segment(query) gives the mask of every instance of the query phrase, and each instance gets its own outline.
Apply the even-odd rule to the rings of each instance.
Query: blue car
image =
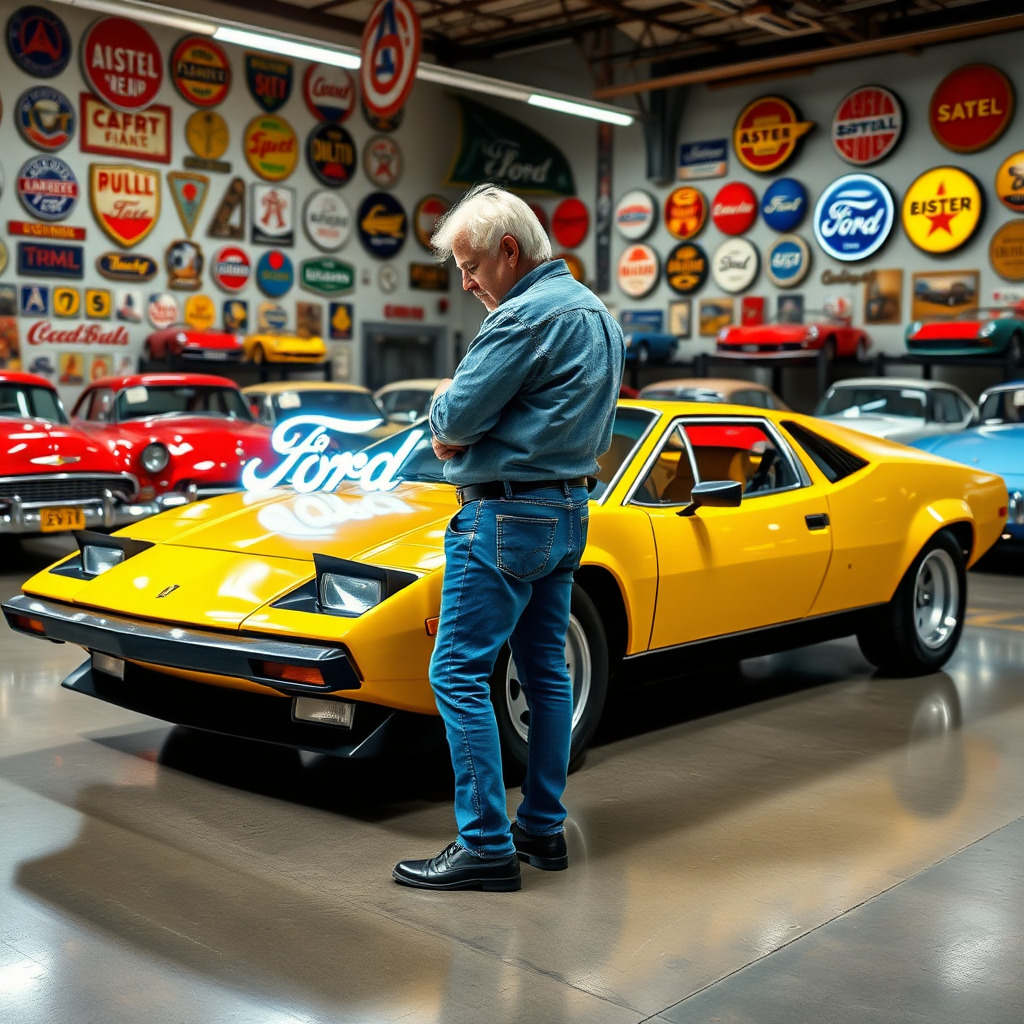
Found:
[[[635,360],[641,365],[645,365],[649,362],[668,362],[675,352],[678,342],[676,335],[633,329],[626,332],[624,336],[625,344],[625,361],[630,362]]]
[[[1016,542],[1024,542],[1024,380],[992,387],[982,394],[975,425],[957,433],[927,437],[913,442],[913,446],[960,463],[1002,476],[1007,484],[1009,499],[1005,537]]]

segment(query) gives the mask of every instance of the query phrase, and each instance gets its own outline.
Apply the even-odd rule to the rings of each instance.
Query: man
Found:
[[[585,479],[598,473],[597,456],[608,450],[624,355],[623,333],[601,302],[571,276],[563,260],[552,261],[550,243],[535,215],[523,201],[496,186],[482,185],[469,191],[436,228],[432,243],[441,261],[453,254],[466,290],[477,296],[489,312],[453,379],[439,385],[429,413],[435,453],[446,462],[445,478],[458,486],[461,506],[445,535],[446,569],[430,679],[446,729],[455,775],[455,810],[459,838],[433,859],[398,863],[392,875],[400,883],[428,889],[518,890],[521,886],[519,858],[548,871],[567,867],[562,794],[566,785],[574,700],[564,658],[573,577],[586,541],[588,494]],[[488,684],[498,653],[510,639],[530,713],[528,764],[515,824],[508,821],[498,732]]]

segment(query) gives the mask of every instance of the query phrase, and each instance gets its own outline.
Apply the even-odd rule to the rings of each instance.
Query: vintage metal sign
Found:
[[[692,143],[684,143],[680,146],[677,178],[684,181],[706,179],[724,176],[727,172],[727,154],[728,140],[724,138]]]
[[[766,190],[761,201],[761,214],[767,225],[775,231],[784,232],[792,231],[804,217],[807,207],[807,194],[802,184],[791,178],[781,178],[772,182]]]
[[[73,51],[72,41],[67,29],[60,17],[46,8],[35,5],[19,7],[9,18],[6,31],[7,47],[13,61],[26,73],[39,78],[52,78],[64,71],[70,61]]]
[[[252,189],[252,242],[256,244],[290,246],[294,245],[295,200],[295,189],[286,186],[253,184]]]
[[[1020,220],[1013,220],[1000,227],[992,237],[989,247],[989,258],[992,268],[1005,280],[1016,282],[1024,281],[1024,223]]]
[[[285,119],[272,115],[262,115],[253,119],[246,128],[243,145],[247,161],[251,169],[262,178],[271,181],[283,181],[295,171],[299,156],[298,141],[293,128]]]
[[[84,152],[127,157],[150,162],[169,163],[172,154],[171,131],[171,107],[154,103],[143,112],[128,113],[115,109],[89,93],[81,93],[80,98],[81,128],[80,148]]]
[[[210,181],[209,177],[189,172],[172,171],[167,173],[166,178],[174,204],[187,236],[191,238],[197,221],[206,199]]]
[[[336,123],[324,122],[314,126],[307,139],[307,159],[311,170],[316,178],[325,185],[336,188],[347,184],[354,174],[356,165],[356,148],[354,140],[346,128]]]
[[[277,111],[285,104],[290,96],[293,82],[293,65],[291,61],[279,57],[263,54],[246,53],[244,58],[247,84],[251,95],[259,107],[269,114]]]
[[[160,172],[127,165],[92,164],[90,168],[90,196],[93,213],[99,225],[116,244],[129,249],[140,243],[154,228],[160,213]]]
[[[378,192],[367,195],[360,205],[357,216],[360,240],[369,254],[384,259],[389,258],[397,254],[403,246],[407,231],[407,217],[403,207],[395,197],[386,192]]]
[[[303,224],[307,237],[315,246],[323,251],[332,252],[341,249],[350,238],[353,224],[351,210],[342,197],[331,191],[324,190],[310,194],[306,202],[303,211]]]
[[[79,194],[78,182],[71,167],[59,157],[49,155],[34,158],[26,162],[19,171],[17,182],[17,193],[25,209],[36,218],[46,221],[60,221],[70,215],[77,203]]]
[[[616,228],[622,237],[631,241],[638,241],[650,234],[656,225],[657,203],[653,196],[641,189],[635,189],[626,192],[620,199],[615,209],[614,220]]]
[[[83,75],[92,92],[115,109],[130,112],[145,111],[156,99],[163,82],[163,60],[159,46],[140,22],[124,17],[111,16],[98,19],[87,30],[81,42],[81,62]]]
[[[449,204],[442,196],[428,195],[419,201],[413,215],[414,232],[418,241],[427,251],[432,251],[431,238],[439,220],[449,210]]]
[[[201,279],[204,262],[204,257],[200,246],[190,240],[179,240],[171,243],[166,252],[166,264],[168,275],[168,287],[174,290],[196,291],[201,287]]]
[[[170,74],[175,87],[185,100],[198,107],[209,108],[219,105],[229,94],[231,83],[231,67],[226,53],[219,45],[207,36],[188,35],[179,41],[172,52],[170,63]]]
[[[101,276],[112,280],[129,281],[149,281],[156,275],[158,268],[157,262],[147,256],[110,252],[99,256],[96,261],[96,267]]]
[[[447,292],[449,289],[449,275],[446,267],[435,263],[410,263],[409,268],[409,288],[416,290]]]
[[[666,199],[664,209],[665,225],[670,235],[679,240],[688,240],[700,232],[706,220],[708,208],[706,200],[702,192],[693,187],[683,186],[672,191]]]
[[[814,122],[804,121],[794,105],[781,96],[769,95],[754,100],[741,111],[733,130],[733,146],[738,158],[751,171],[766,173],[779,169],[794,156],[800,139],[814,127]]]
[[[131,323],[142,324],[144,317],[142,292],[137,289],[117,289],[115,296],[115,308],[117,320]]]
[[[17,246],[17,272],[24,276],[54,276],[81,279],[84,275],[84,249],[80,246],[76,246],[29,242],[19,242]]]
[[[712,274],[718,287],[729,293],[738,293],[749,287],[756,279],[759,269],[759,254],[754,245],[746,238],[731,238],[720,244],[712,257]]]
[[[226,151],[230,140],[230,134],[226,121],[219,113],[209,110],[200,110],[191,114],[186,123],[185,130],[186,140],[194,155],[184,157],[184,166],[189,169],[219,173],[230,173],[231,163],[220,159]]]
[[[292,263],[287,254],[275,249],[263,254],[257,264],[256,269],[256,275],[257,285],[264,294],[271,298],[278,298],[284,295],[292,288],[294,281],[294,272]]]
[[[397,185],[402,175],[404,164],[402,153],[396,142],[385,136],[379,135],[371,138],[364,147],[363,156],[364,169],[371,182],[379,188],[391,188]]]
[[[837,178],[824,189],[816,205],[813,225],[816,241],[826,254],[841,261],[854,261],[866,258],[878,250],[887,239],[893,226],[895,210],[893,198],[887,186],[877,178],[863,173],[854,173]]]
[[[87,318],[98,320],[110,320],[112,313],[112,295],[109,289],[86,288],[85,293],[85,313]]]
[[[996,174],[995,187],[997,196],[1002,204],[1015,213],[1024,213],[1024,151],[1019,151],[1004,160]]]
[[[70,102],[62,92],[49,86],[35,86],[22,93],[14,109],[14,118],[19,132],[28,143],[38,149],[53,153],[65,146],[73,137],[76,125],[75,112]]]
[[[244,289],[250,280],[252,269],[250,259],[244,250],[235,246],[224,246],[214,256],[211,272],[212,278],[217,285],[227,292],[238,292]]]
[[[904,120],[903,106],[898,97],[888,89],[878,86],[864,86],[851,91],[840,103],[834,116],[831,128],[832,145],[836,153],[846,162],[860,166],[872,165],[885,158],[895,149],[902,135]]]
[[[785,289],[795,287],[805,279],[810,267],[810,249],[806,242],[797,235],[790,234],[779,237],[769,248],[766,255],[766,273],[770,281],[778,287]]]
[[[185,322],[197,330],[205,330],[213,326],[216,316],[216,309],[214,301],[206,294],[189,295],[185,302],[183,317]]]
[[[695,243],[689,242],[679,244],[669,253],[665,265],[666,280],[670,288],[678,294],[689,295],[700,289],[706,280],[709,269],[709,261],[704,249]]]
[[[982,188],[973,176],[960,168],[946,166],[929,169],[914,180],[905,193],[902,206],[902,222],[904,230],[911,242],[924,252],[935,254],[948,253],[960,248],[973,236],[981,221],[984,212]]]
[[[331,65],[315,63],[308,65],[303,78],[303,97],[307,107],[314,117],[320,120],[339,122],[346,120],[352,113],[356,102],[356,87],[354,78],[348,70]]]
[[[248,309],[248,302],[240,299],[231,299],[223,301],[222,312],[222,320],[225,331],[243,332],[247,331],[249,326]]]
[[[988,147],[1000,138],[1010,123],[1014,112],[1014,93],[1012,84],[1003,72],[987,64],[971,64],[953,71],[940,82],[932,96],[929,107],[929,124],[936,139],[945,147],[959,153],[973,153]]]
[[[617,267],[617,279],[620,289],[632,298],[639,299],[651,293],[657,285],[660,275],[660,263],[656,252],[647,244],[631,244],[621,253]]]
[[[245,233],[245,203],[246,187],[243,179],[237,176],[229,184],[210,223],[207,233],[210,237],[223,240],[243,240]]]
[[[519,193],[531,193],[573,195],[577,192],[570,164],[560,149],[539,133],[512,117],[465,97],[455,97],[460,113],[460,145],[446,184],[467,187],[486,180],[507,182],[510,188]]]
[[[30,345],[49,344],[124,346],[129,344],[129,335],[127,329],[123,327],[104,328],[98,324],[81,323],[74,327],[55,328],[48,321],[42,320],[32,324],[27,333],[27,340]]]
[[[583,242],[589,229],[590,217],[586,205],[576,197],[571,197],[560,202],[553,212],[551,219],[551,230],[554,240],[561,246],[567,248],[575,248]]]
[[[15,221],[7,221],[7,234],[28,237],[53,239],[65,241],[83,241],[86,237],[86,229],[62,224]]]
[[[287,327],[288,317],[286,310],[279,304],[271,302],[262,302],[258,309],[258,329],[262,331],[269,330],[281,330]]]
[[[329,307],[329,336],[331,340],[352,340],[353,336],[354,314],[354,307],[349,303],[330,302]]]
[[[53,312],[56,317],[66,319],[75,319],[80,316],[81,308],[81,293],[78,288],[62,286],[53,288]]]
[[[309,291],[330,296],[350,291],[355,285],[355,271],[352,265],[329,257],[320,258],[305,260],[300,264],[300,279],[301,287]]]
[[[732,182],[723,186],[716,195],[711,209],[712,218],[717,228],[724,234],[739,235],[744,233],[752,227],[756,219],[758,206],[756,196],[750,186],[742,182]]]
[[[364,105],[374,115],[385,118],[391,117],[403,107],[413,87],[422,43],[422,33],[419,18],[411,0],[376,0],[365,25],[361,47],[360,82]]]
[[[24,317],[33,316],[48,316],[50,312],[50,290],[49,286],[34,284],[30,285],[22,285],[20,289],[20,301],[19,305],[20,315]]]
[[[147,317],[151,325],[157,329],[162,329],[170,326],[180,321],[180,312],[177,299],[167,292],[151,294],[147,304]]]

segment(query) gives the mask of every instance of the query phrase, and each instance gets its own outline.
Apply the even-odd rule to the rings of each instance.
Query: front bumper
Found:
[[[742,351],[738,347],[728,346],[726,347],[716,347],[715,358],[732,359],[739,361],[750,360],[788,360],[811,359],[817,358],[820,348],[792,348],[766,347],[753,351]]]
[[[143,502],[129,503],[121,501],[112,494],[106,494],[102,500],[32,503],[24,503],[17,497],[5,498],[0,505],[0,535],[40,535],[44,533],[41,523],[44,508],[76,508],[81,510],[84,516],[86,529],[110,530],[126,526],[158,513],[162,508],[155,502]]]

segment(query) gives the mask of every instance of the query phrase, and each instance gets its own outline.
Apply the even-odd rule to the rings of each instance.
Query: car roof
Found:
[[[276,381],[247,386],[241,389],[246,394],[254,393],[279,394],[285,392],[308,391],[331,391],[357,393],[371,395],[369,389],[359,385],[338,382],[293,380],[291,381]]]
[[[56,390],[53,384],[44,377],[34,374],[18,371],[12,371],[2,370],[0,373],[0,382],[30,385],[44,387],[52,391]]]
[[[102,378],[90,383],[89,388],[103,387],[117,389],[140,386],[151,387],[193,385],[238,388],[236,382],[224,377],[194,373],[144,373],[124,376],[113,376]]]
[[[440,383],[442,378],[417,378],[415,379],[406,379],[395,381],[383,386],[376,391],[375,394],[380,394],[394,390],[403,389],[413,389],[432,390]]]
[[[739,390],[755,390],[770,393],[771,389],[765,385],[754,381],[730,378],[673,378],[653,382],[646,385],[642,390],[662,388],[695,388],[718,391],[726,395],[732,394]]]
[[[888,377],[863,377],[859,378],[850,378],[835,382],[830,386],[830,390],[851,387],[871,387],[912,388],[927,390],[934,389],[951,390],[963,394],[962,390],[956,386],[945,382],[911,377],[906,378]]]
[[[1016,390],[1024,388],[1024,380],[1016,380],[1018,381],[1005,382],[990,386],[984,390],[983,395],[987,395],[998,392]]]

